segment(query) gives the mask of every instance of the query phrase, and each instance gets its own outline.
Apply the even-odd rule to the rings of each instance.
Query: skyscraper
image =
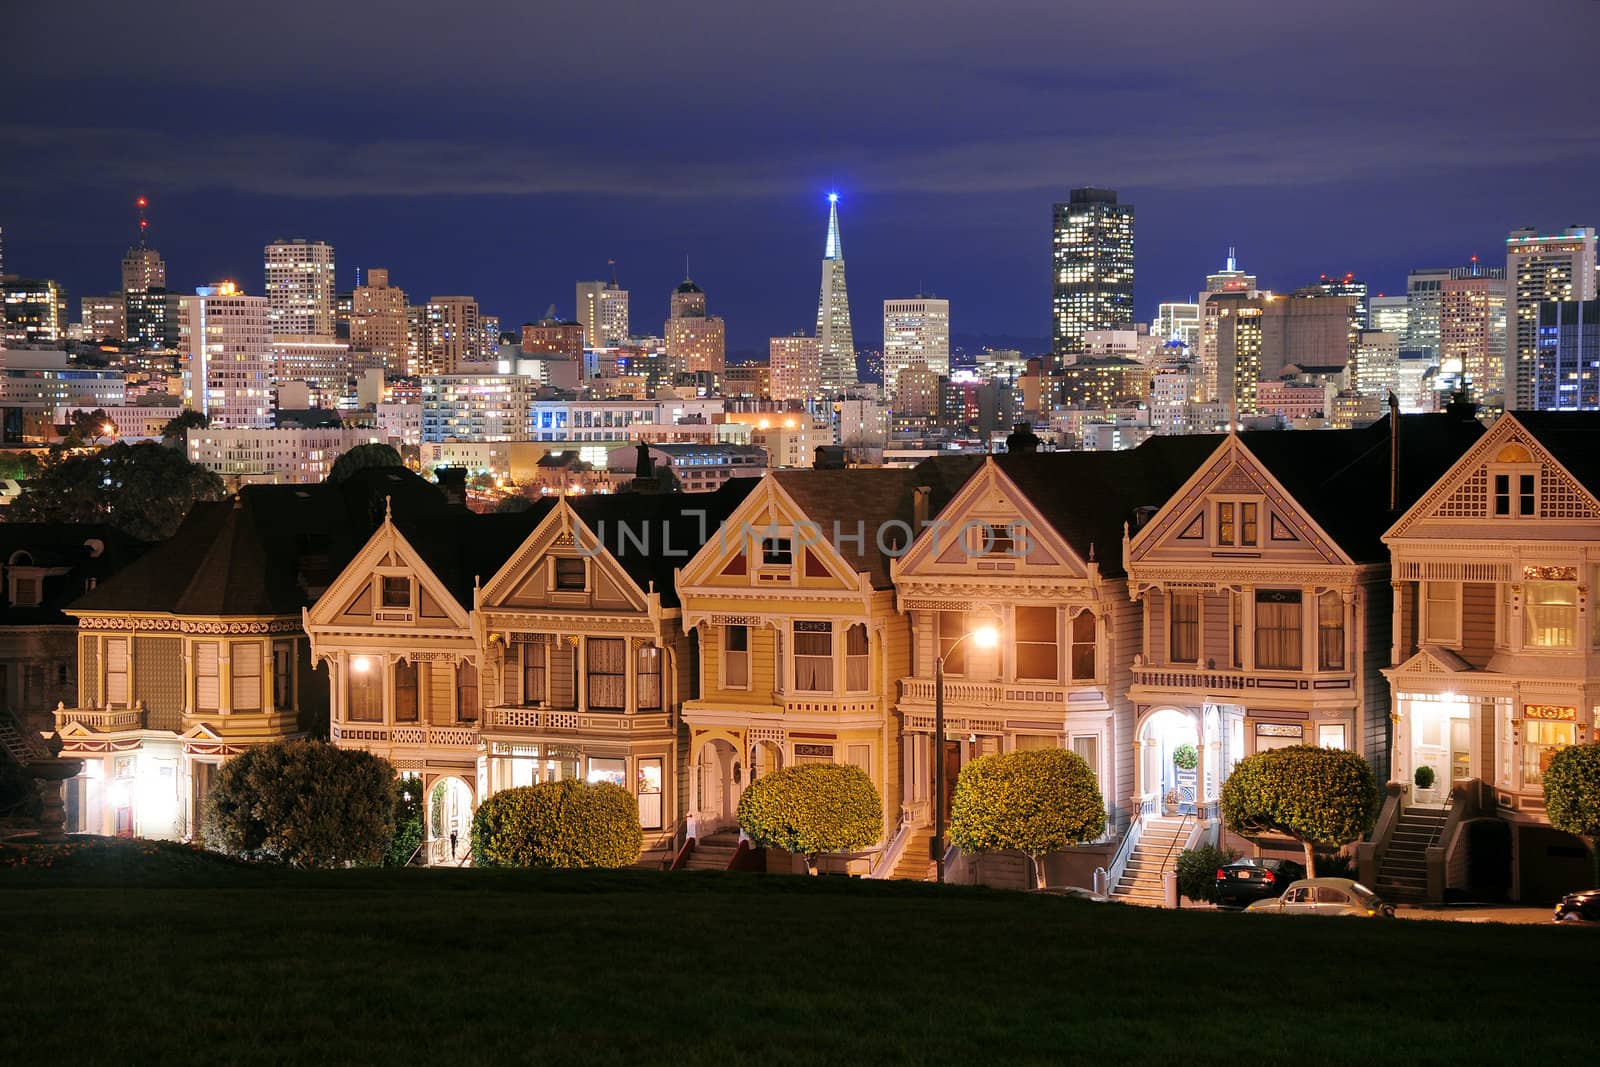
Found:
[[[397,374],[407,374],[407,337],[406,296],[404,291],[389,284],[389,271],[383,268],[371,268],[366,273],[366,284],[353,288],[350,325],[350,345],[353,351],[369,353],[382,359],[387,371]]]
[[[1118,203],[1115,190],[1084,188],[1072,190],[1068,202],[1053,205],[1053,350],[1058,358],[1083,353],[1083,334],[1091,330],[1129,327],[1134,320],[1134,206]]]
[[[135,203],[139,213],[139,231],[138,244],[128,249],[121,261],[122,296],[124,325],[123,338],[143,350],[167,348],[175,344],[177,335],[175,315],[171,314],[172,302],[169,298],[165,265],[159,253],[147,245],[148,221],[145,210],[148,202],[140,196]]]
[[[669,317],[664,326],[664,337],[667,355],[677,369],[686,372],[708,371],[721,374],[725,368],[726,333],[724,320],[719,316],[708,315],[705,292],[688,277],[671,292],[669,303]]]
[[[1402,295],[1394,296],[1379,294],[1370,298],[1369,305],[1369,319],[1373,330],[1388,332],[1396,336],[1402,349],[1409,348],[1408,335],[1409,314],[1407,297]]]
[[[1413,269],[1408,275],[1407,290],[1408,325],[1406,335],[1406,348],[1428,352],[1436,360],[1439,351],[1440,303],[1443,285],[1450,273],[1448,268]]]
[[[792,336],[771,338],[769,344],[770,393],[774,400],[807,400],[818,396],[822,391],[822,377],[817,338],[798,333]]]
[[[1507,239],[1506,281],[1513,308],[1508,339],[1505,402],[1508,408],[1526,410],[1535,404],[1535,373],[1537,357],[1540,305],[1549,301],[1584,301],[1596,299],[1597,236],[1595,227],[1571,227],[1564,231],[1546,234],[1532,229],[1515,230]]]
[[[829,217],[823,262],[816,331],[816,336],[822,388],[827,393],[840,395],[858,380],[837,208],[838,193],[828,193]]]
[[[1472,399],[1492,409],[1502,408],[1504,403],[1505,359],[1507,348],[1507,284],[1503,267],[1484,267],[1474,261],[1470,266],[1453,268],[1439,286],[1439,370],[1452,388],[1464,381],[1470,384]]]
[[[324,242],[296,239],[275,241],[265,247],[265,291],[268,302],[269,331],[275,335],[311,335],[332,337],[335,333],[335,267],[333,246]]]
[[[270,429],[273,420],[270,369],[269,302],[265,297],[245,296],[230,281],[197,288],[194,296],[184,295],[177,298],[177,321],[185,406],[208,415],[212,426],[222,429]]]
[[[419,373],[439,375],[464,373],[463,363],[481,361],[484,355],[477,300],[470,296],[432,296],[427,302],[425,315],[426,349]]]
[[[627,344],[630,336],[629,307],[629,295],[627,290],[620,288],[614,273],[609,282],[595,281],[577,283],[576,292],[577,321],[584,326],[584,343],[586,348],[616,347]]]
[[[891,405],[895,404],[900,374],[910,367],[926,367],[941,376],[948,377],[950,373],[950,324],[948,300],[919,296],[908,300],[885,300],[883,307],[883,381],[885,394]]]
[[[1600,300],[1582,301],[1551,301],[1540,304],[1537,337],[1537,352],[1535,376],[1535,407],[1540,410],[1600,410],[1600,325]]]
[[[54,344],[66,339],[67,315],[67,294],[58,282],[48,279],[33,279],[7,275],[0,278],[0,302],[4,307],[4,334],[0,336],[0,343],[11,345],[22,344]]]
[[[1295,290],[1292,295],[1299,296],[1350,296],[1356,299],[1356,312],[1357,328],[1363,330],[1370,328],[1367,284],[1356,280],[1352,272],[1340,277],[1330,277],[1324,274],[1314,284]]]

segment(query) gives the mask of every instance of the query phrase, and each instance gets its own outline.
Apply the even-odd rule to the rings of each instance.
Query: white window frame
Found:
[[[1262,546],[1265,509],[1263,500],[1260,496],[1214,497],[1212,505],[1214,523],[1211,541],[1216,548],[1247,548],[1258,549]],[[1225,542],[1222,538],[1222,510],[1224,506],[1234,507],[1234,540]],[[1244,515],[1243,506],[1249,506],[1255,509],[1255,535],[1252,541],[1243,541]]]
[[[720,645],[721,657],[720,688],[733,691],[748,691],[752,688],[751,647],[754,627],[746,624],[723,624]],[[729,664],[736,655],[743,658],[744,684],[730,684]],[[743,650],[733,650],[729,639],[730,633],[735,627],[744,631],[745,637],[745,646]]]
[[[1492,464],[1487,467],[1488,483],[1488,518],[1496,520],[1537,519],[1540,514],[1542,498],[1542,478],[1539,463],[1515,463],[1511,464]],[[1497,507],[1498,492],[1496,480],[1501,477],[1508,477],[1508,512],[1501,514]],[[1532,477],[1533,483],[1531,510],[1522,509],[1523,495],[1520,482],[1522,477]]]
[[[1419,628],[1422,643],[1449,646],[1460,646],[1462,638],[1462,583],[1424,580],[1419,583],[1418,600],[1421,624]],[[1429,594],[1433,586],[1445,586],[1454,589],[1453,633],[1447,636],[1433,634],[1431,625],[1432,613],[1431,606],[1435,601]]]

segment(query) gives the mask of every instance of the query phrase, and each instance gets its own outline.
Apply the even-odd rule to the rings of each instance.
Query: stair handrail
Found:
[[[911,823],[908,812],[902,810],[902,818],[895,831],[879,853],[878,857],[866,876],[873,879],[881,879],[892,873],[903,853],[905,847],[911,836]]]
[[[1191,818],[1196,817],[1183,813],[1180,817],[1180,822],[1169,845],[1159,870],[1164,875],[1168,869],[1168,862],[1171,858],[1173,849],[1179,844],[1180,840],[1186,841],[1185,824]]]
[[[1441,815],[1434,824],[1433,830],[1425,846],[1425,850],[1434,846],[1444,826],[1450,819],[1456,796],[1456,789],[1453,788],[1447,792]]]
[[[1409,787],[1397,782],[1389,782],[1386,787],[1386,795],[1377,820],[1368,839],[1357,844],[1358,877],[1367,884],[1375,884],[1382,862],[1404,810]]]
[[[1107,892],[1115,890],[1130,860],[1144,829],[1144,816],[1142,812],[1136,814],[1131,821],[1120,845],[1113,855],[1107,868]]]

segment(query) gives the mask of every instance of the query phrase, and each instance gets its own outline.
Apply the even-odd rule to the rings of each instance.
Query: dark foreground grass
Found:
[[[1594,1062],[1593,1024],[1580,1007],[1592,993],[1600,935],[1584,929],[1159,912],[1052,897],[922,885],[744,875],[401,870],[304,873],[230,867],[179,854],[106,856],[70,866],[0,868],[0,1064],[636,1062],[924,1062],[1560,1064]]]

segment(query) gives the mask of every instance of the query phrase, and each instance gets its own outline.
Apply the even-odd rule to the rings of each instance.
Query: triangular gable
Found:
[[[214,731],[206,724],[202,722],[198,722],[178,736],[183,740],[193,740],[213,742],[225,740],[222,736]]]
[[[896,580],[920,575],[999,574],[1056,578],[1080,578],[1088,576],[1088,563],[1065,541],[1020,488],[991,458],[963,485],[925,530],[921,531],[907,552],[892,564]],[[981,527],[1004,527],[1014,540],[1010,551],[982,552],[982,544],[995,542]]]
[[[1538,440],[1511,412],[1501,416],[1466,454],[1384,534],[1384,540],[1401,537],[1421,524],[1437,523],[1458,526],[1464,523],[1491,522],[1489,466],[1497,462],[1537,464],[1540,472],[1539,519],[1600,521],[1600,503]]]
[[[783,588],[834,589],[859,592],[863,579],[832,543],[833,533],[809,518],[776,478],[768,477],[735,508],[723,525],[681,570],[678,579],[679,590],[697,587],[735,590],[766,587]],[[754,558],[765,535],[789,538],[793,558],[791,568],[777,568],[766,564],[761,557]],[[876,532],[867,530],[864,535],[870,539]],[[845,535],[854,537],[858,531],[848,530]]]
[[[412,616],[414,625],[430,628],[452,625],[465,630],[471,626],[468,614],[394,525],[387,515],[384,522],[306,614],[309,625],[338,627],[363,626],[391,629],[397,624],[392,620],[377,621],[375,613],[378,603],[373,592],[375,576],[382,570],[405,570],[414,578],[418,596]]]
[[[1238,437],[1230,435],[1128,543],[1128,565],[1145,563],[1265,561],[1325,565],[1353,565],[1350,557],[1302,507]],[[1218,542],[1218,501],[1254,502],[1258,507],[1254,544],[1243,544],[1238,530],[1233,545]]]
[[[1391,675],[1431,675],[1446,676],[1464,673],[1477,673],[1478,669],[1451,650],[1432,645],[1425,645],[1409,658],[1397,666],[1386,669],[1384,673]]]
[[[528,609],[539,608],[649,612],[649,597],[626,572],[614,555],[600,544],[598,538],[563,498],[527,537],[502,568],[484,585],[477,601],[481,608]],[[586,589],[581,593],[555,595],[550,570],[556,557],[581,558],[587,563]]]

